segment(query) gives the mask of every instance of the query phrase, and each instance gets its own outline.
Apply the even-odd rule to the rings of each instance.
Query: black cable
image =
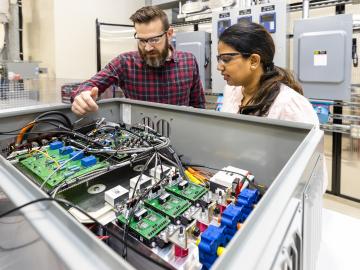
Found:
[[[23,127],[13,130],[9,131],[0,131],[0,135],[8,135],[8,132],[9,133],[18,132],[16,131],[21,131]],[[13,135],[14,134],[9,134],[9,135]]]
[[[39,241],[40,239],[39,237],[35,239],[24,244],[18,246],[12,247],[4,247],[0,246],[0,251],[7,252],[17,250],[31,245]]]
[[[74,133],[72,132],[70,132],[66,130],[49,130],[45,131],[37,131],[39,132],[33,131],[32,131],[27,134],[33,134],[35,135],[47,133],[57,133],[70,134],[74,135]],[[18,133],[12,133],[13,131],[9,132],[5,132],[1,133],[0,131],[0,136],[3,135],[18,135]]]
[[[69,128],[66,122],[62,119],[57,118],[53,117],[44,117],[46,118],[42,118],[40,119],[34,120],[34,123],[45,122],[55,122],[60,123],[64,126],[68,128]]]
[[[129,224],[135,213],[136,208],[139,202],[142,201],[145,196],[154,188],[160,185],[165,178],[166,180],[166,176],[164,175],[159,181],[144,192],[137,200],[135,204],[132,208],[129,214],[128,221],[125,225],[124,228],[127,225],[128,228]],[[123,252],[123,256],[125,255],[126,257],[127,250],[126,252],[127,244],[126,237],[124,239],[123,245],[124,244]],[[127,235],[127,233],[125,233],[125,228],[124,231],[124,236],[128,236]],[[160,161],[160,156],[158,156],[158,157]],[[157,154],[157,150],[155,153]]]
[[[48,201],[53,199],[51,198],[39,198],[41,199],[37,199],[33,201],[31,201],[20,206],[16,207],[1,214],[0,215],[0,219],[4,217],[25,207],[32,204],[43,201]]]
[[[127,255],[127,238],[126,238],[128,231],[128,227],[130,226],[130,222],[134,212],[134,208],[135,209],[137,205],[139,200],[138,200],[132,210],[129,216],[129,218],[127,222],[125,222],[123,230],[123,241],[124,245],[123,246],[122,257],[126,259]],[[155,154],[154,154],[147,160],[141,171],[140,175],[137,180],[132,194],[131,198],[132,200],[134,196],[139,182],[140,182],[143,175],[148,166],[152,160]]]
[[[169,151],[172,155],[178,165],[180,174],[181,174],[182,178],[188,181],[189,181],[189,180],[184,171],[182,161],[181,163],[180,159],[174,149],[171,149],[173,148],[169,146],[168,149]]]
[[[145,171],[149,165],[153,158],[155,154],[151,156],[146,162],[141,171],[140,175],[137,180],[131,197],[132,199],[134,196],[138,185],[141,181],[141,179]]]
[[[26,140],[29,132],[37,126],[37,124],[45,123],[48,124],[52,125],[60,129],[61,129],[63,125],[65,128],[66,124],[64,122],[59,119],[55,118],[45,118],[37,120],[36,119],[33,123],[34,125],[27,130],[26,131],[23,136],[23,140]],[[60,125],[55,124],[56,122]]]
[[[121,145],[117,148],[115,149],[117,150],[104,160],[102,161],[107,161],[115,156],[123,145]],[[136,161],[137,158],[142,156],[142,155],[146,154],[151,151],[152,151],[152,147],[151,149],[145,151],[139,154],[138,155],[133,162],[137,162]]]
[[[71,128],[72,128],[72,123],[68,116],[63,113],[64,112],[56,111],[48,111],[50,112],[46,112],[42,114],[41,114],[35,118],[35,121],[41,119],[43,117],[50,115],[58,115],[62,117],[66,122],[68,127]]]
[[[29,126],[31,123],[28,124],[20,128],[14,130],[8,131],[0,131],[0,135],[18,135],[18,133],[13,133],[16,132],[21,131],[24,127]],[[39,134],[41,133],[39,132],[35,134]],[[40,132],[43,133],[47,131],[45,131],[44,132]],[[57,125],[56,127],[58,127]],[[29,134],[31,134],[30,132]]]
[[[34,200],[14,208],[1,214],[0,215],[0,219],[27,206],[36,203],[44,201],[52,201],[64,204],[74,208],[83,214],[88,218],[94,222],[97,226],[104,227],[103,225],[85,211],[77,206],[66,200],[53,198],[49,197],[45,197],[47,198],[42,198]],[[158,266],[163,268],[166,269],[170,269],[172,270],[173,268],[166,265],[161,262],[154,259],[138,249],[137,247],[130,245],[128,246],[136,253],[146,258]],[[108,232],[115,238],[124,244],[121,238],[113,231],[109,228],[105,226],[105,230]]]
[[[161,173],[159,179],[160,180],[162,179],[160,178],[164,175],[162,162],[160,156],[161,155],[156,156],[158,157],[160,165],[161,171]],[[154,174],[154,178],[156,175],[156,169],[158,168],[155,168]]]

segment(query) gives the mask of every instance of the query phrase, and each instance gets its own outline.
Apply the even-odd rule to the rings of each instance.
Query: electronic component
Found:
[[[59,149],[59,154],[62,155],[66,155],[71,153],[72,151],[73,153],[73,148],[70,146],[64,146]]]
[[[253,205],[257,203],[259,199],[260,194],[259,190],[255,189],[249,189],[247,188],[242,191],[241,192],[238,197],[236,203],[237,206],[242,206],[250,210],[250,212],[253,208]]]
[[[51,189],[59,185],[62,181],[71,179],[89,174],[100,169],[108,166],[109,162],[97,162],[95,157],[91,158],[92,160],[95,158],[95,164],[91,166],[84,166],[81,160],[77,159],[70,159],[73,153],[83,153],[79,151],[74,151],[67,155],[63,155],[59,153],[60,145],[57,141],[54,147],[56,148],[51,150],[51,146],[47,147],[40,151],[33,154],[26,154],[21,157],[20,166],[30,172],[41,185],[46,180],[46,187]]]
[[[88,156],[81,159],[81,165],[85,167],[89,167],[95,165],[97,161],[95,156],[91,155],[92,156]]]
[[[147,187],[151,185],[151,182],[152,178],[146,175],[142,174],[140,181],[137,185],[137,190],[146,188]],[[133,189],[134,189],[138,180],[140,176],[141,175],[134,177],[130,179],[130,188]]]
[[[119,185],[105,192],[105,201],[111,205],[111,206],[115,207],[115,205],[119,203],[123,200],[128,198],[129,192],[129,190],[128,190],[123,187]]]
[[[70,158],[75,161],[78,160],[82,159],[84,155],[83,151],[75,151],[70,153]]]
[[[149,245],[154,242],[155,244],[155,239],[161,231],[165,229],[170,223],[169,219],[163,216],[148,208],[144,207],[137,211],[132,219],[129,224],[130,232],[142,242]],[[117,219],[122,226],[128,221],[122,213]]]
[[[248,171],[231,166],[227,166],[227,167],[222,168],[222,171],[217,172],[214,176],[210,178],[210,189],[214,192],[218,187],[223,188],[227,188],[232,187],[233,183],[236,182],[242,181],[245,176],[249,178],[251,174]]]
[[[189,248],[183,248],[183,247],[176,244],[174,246],[174,254],[176,257],[180,257],[182,258],[187,256],[189,251]],[[186,240],[186,231],[185,231],[183,226],[180,226],[178,234],[178,236],[177,236],[179,241],[184,243],[188,242]]]
[[[156,178],[157,179],[161,179],[170,172],[170,167],[164,166],[166,165],[158,165],[155,170],[155,167],[150,170],[149,175]]]
[[[164,193],[163,193],[157,197],[152,199],[145,200],[145,205],[167,216],[174,222],[179,219],[182,214],[191,206],[191,203],[188,201],[179,197],[177,197],[166,192]]]
[[[201,234],[201,240],[198,245],[199,253],[199,259],[202,264],[204,269],[210,269],[212,265],[216,259],[223,250],[239,228],[241,223],[243,223],[251,212],[252,208],[250,209],[245,206],[236,206],[233,204],[229,204],[223,212],[221,218],[221,223],[219,227],[211,225]],[[259,196],[259,191],[255,189],[253,190],[245,190],[241,192],[243,195],[241,200],[244,205],[248,205],[253,203],[257,201]],[[240,193],[239,197],[242,195]]]
[[[52,150],[61,149],[59,148],[63,147],[63,142],[59,141],[55,141],[51,143],[50,144],[50,149]]]
[[[137,222],[141,220],[142,219],[147,216],[148,212],[147,209],[143,208],[143,209],[138,210],[140,211],[135,212],[134,216],[134,220]]]
[[[183,190],[188,186],[189,182],[184,180],[182,181],[178,184],[178,188],[179,190]]]
[[[175,195],[188,200],[192,203],[196,203],[202,196],[206,194],[207,190],[207,189],[203,187],[187,181],[180,181],[182,182],[178,183],[168,186],[165,187],[166,191],[167,191],[174,194]]]
[[[200,241],[198,245],[199,253],[199,260],[203,265],[203,269],[210,269],[212,265],[218,257],[218,248],[226,246],[225,232],[224,234],[225,227],[217,227],[213,225],[210,225],[205,232],[202,233]]]
[[[244,207],[238,207],[230,203],[224,211],[221,216],[221,226],[225,227],[225,232],[224,230],[226,241],[227,242],[229,242],[234,235],[238,229],[240,225],[239,224],[243,223],[247,217],[250,213],[245,210]]]

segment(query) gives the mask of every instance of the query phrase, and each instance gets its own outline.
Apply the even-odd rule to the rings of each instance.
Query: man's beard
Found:
[[[138,50],[141,57],[146,63],[148,66],[153,67],[158,67],[162,66],[165,62],[168,56],[169,52],[169,44],[167,38],[166,40],[165,47],[161,51],[157,50],[156,49],[149,52],[147,52],[143,49],[142,51],[139,46],[138,49]],[[155,53],[156,51],[156,54],[152,54],[151,56],[151,53]]]

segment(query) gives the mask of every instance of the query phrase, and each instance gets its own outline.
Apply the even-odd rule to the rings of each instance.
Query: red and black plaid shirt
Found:
[[[119,86],[123,90],[125,97],[132,99],[145,101],[178,105],[192,106],[199,108],[205,108],[205,98],[203,88],[200,80],[198,66],[195,58],[191,53],[173,50],[171,58],[166,61],[163,66],[156,68],[148,66],[142,59],[137,51],[124,53],[113,59],[105,68],[100,71],[90,79],[81,84],[73,96],[74,97],[79,93],[83,91],[89,90],[93,87],[98,87],[100,93],[104,92],[108,87],[114,84]]]

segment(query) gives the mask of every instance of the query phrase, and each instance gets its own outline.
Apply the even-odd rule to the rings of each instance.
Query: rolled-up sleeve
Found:
[[[120,73],[121,75],[122,73],[121,56],[119,56],[115,58],[109,63],[101,70],[90,79],[86,81],[81,84],[80,85],[72,95],[72,101],[75,97],[75,96],[84,91],[90,91],[93,87],[97,87],[99,90],[99,94],[103,93],[108,87],[114,84],[118,84],[119,79],[121,79]]]

